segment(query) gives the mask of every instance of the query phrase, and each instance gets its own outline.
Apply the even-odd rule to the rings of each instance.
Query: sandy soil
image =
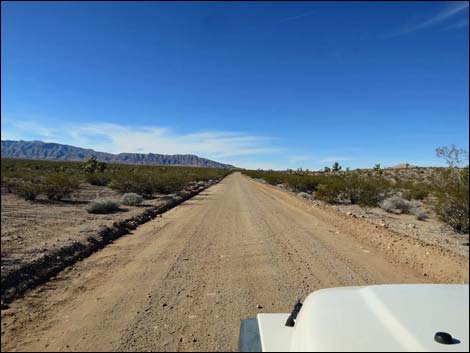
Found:
[[[304,298],[310,291],[328,287],[386,283],[420,283],[424,282],[455,283],[468,282],[468,257],[458,255],[440,247],[395,234],[388,229],[317,206],[286,192],[235,173],[188,201],[147,223],[76,265],[63,271],[55,280],[39,287],[11,304],[10,308],[2,311],[2,351],[29,350],[68,351],[91,350],[150,351],[236,350],[240,320],[254,315],[258,312],[288,312],[297,298]]]
[[[143,212],[147,207],[159,205],[164,202],[165,198],[161,197],[146,201],[141,205],[136,207],[130,206],[121,206],[121,212],[110,214],[89,214],[85,208],[90,201],[96,198],[111,198],[120,199],[120,194],[106,187],[95,186],[87,184],[82,184],[80,189],[74,192],[71,199],[64,202],[52,201],[42,198],[35,202],[26,201],[13,194],[1,192],[1,221],[2,277],[14,267],[30,262],[46,254],[53,249],[84,239],[93,234],[103,227],[110,226],[113,222],[125,219]]]

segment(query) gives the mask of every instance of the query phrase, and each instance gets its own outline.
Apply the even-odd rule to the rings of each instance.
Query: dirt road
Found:
[[[315,214],[316,210],[305,206],[293,196],[281,191],[274,192],[267,186],[235,173],[199,195],[146,224],[85,260],[64,271],[54,280],[12,303],[10,309],[2,311],[2,350],[74,351],[79,350],[160,350],[236,350],[240,320],[254,315],[258,312],[289,312],[297,298],[304,298],[307,293],[320,288],[364,284],[433,281],[414,271],[411,267],[389,263],[383,254],[374,248],[362,245],[351,235]]]

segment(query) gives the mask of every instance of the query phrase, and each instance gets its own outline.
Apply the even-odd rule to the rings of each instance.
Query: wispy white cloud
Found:
[[[305,12],[298,15],[287,17],[282,19],[275,23],[278,24],[279,24],[294,20],[304,17],[310,16],[316,12],[314,11],[308,11],[310,12]]]
[[[186,154],[192,154],[249,169],[266,169],[283,170],[287,168],[304,168],[317,169],[334,162],[349,161],[353,158],[329,154],[327,150],[320,154],[299,153],[292,148],[283,147],[280,140],[274,137],[243,133],[236,131],[197,131],[182,133],[166,126],[130,126],[112,123],[100,122],[80,124],[76,123],[61,123],[45,120],[2,118],[2,139],[21,140],[39,140],[71,145],[111,153],[120,153],[124,152],[137,153]]]
[[[29,120],[13,120],[2,121],[2,139],[12,138],[17,139],[35,139],[78,146],[111,153],[131,152],[138,153],[185,154],[195,154],[203,157],[221,160],[239,156],[260,155],[275,153],[282,149],[276,147],[275,139],[270,137],[254,135],[231,131],[200,131],[188,133],[179,133],[170,128],[154,126],[141,127],[125,126],[117,124],[105,123],[100,122],[87,124],[64,124],[59,127],[49,124],[40,123]]]
[[[288,161],[291,163],[307,162],[311,162],[318,161],[316,160],[318,159],[311,155],[294,155],[288,157]]]
[[[464,19],[443,29],[443,31],[446,31],[461,28],[468,26],[469,22],[469,20],[468,19]]]
[[[320,159],[319,162],[322,163],[328,163],[341,162],[354,160],[352,158],[348,157],[325,157],[327,158]]]
[[[457,2],[448,7],[432,17],[426,20],[416,24],[406,26],[403,28],[397,31],[384,36],[384,38],[390,38],[399,36],[403,35],[435,26],[453,17],[463,11],[469,8],[468,2],[461,2]],[[463,27],[464,25],[459,24]],[[468,18],[467,23],[468,25]]]

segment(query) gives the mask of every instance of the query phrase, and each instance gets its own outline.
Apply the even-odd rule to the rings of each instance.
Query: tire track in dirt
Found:
[[[352,236],[343,232],[338,234],[336,224],[327,222],[306,211],[294,201],[293,196],[270,193],[268,188],[238,173],[234,173],[198,196],[167,212],[164,216],[147,223],[58,276],[56,281],[37,289],[12,304],[12,308],[2,312],[2,350],[86,350],[152,351],[236,350],[240,320],[264,312],[288,312],[297,298],[302,298],[315,289],[336,286],[402,282],[422,282],[427,280],[412,270],[396,264],[390,264],[379,250],[362,245]]]

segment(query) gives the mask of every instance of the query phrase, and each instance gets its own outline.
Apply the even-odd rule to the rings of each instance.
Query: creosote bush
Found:
[[[184,188],[192,178],[188,175],[175,175],[160,173],[126,173],[115,177],[111,183],[110,187],[121,193],[135,193],[147,198],[151,197],[155,194],[168,194],[176,192]]]
[[[104,186],[108,185],[111,181],[111,177],[107,174],[105,174],[101,172],[96,172],[86,176],[86,181],[92,185],[99,186]]]
[[[110,199],[97,199],[90,203],[86,208],[86,209],[88,213],[97,214],[103,214],[112,213],[117,211],[121,208],[118,202],[114,200]]]
[[[72,176],[67,175],[63,173],[53,173],[45,176],[41,188],[48,198],[54,200],[61,200],[64,198],[69,196],[74,190],[78,189],[79,185],[78,179]]]
[[[450,147],[441,147],[436,150],[436,155],[445,160],[448,166],[435,180],[435,199],[434,210],[442,221],[446,223],[457,232],[465,234],[469,232],[469,176],[468,153],[465,149],[458,149],[454,144]]]
[[[312,175],[302,172],[249,171],[244,171],[244,173],[254,178],[258,178],[264,180],[273,185],[284,183],[297,192],[314,192],[317,198],[330,203],[348,202],[354,204],[358,204],[362,206],[376,206],[386,195],[390,187],[390,183],[380,176],[361,176],[351,172],[332,175]]]
[[[12,185],[11,189],[13,193],[17,195],[26,200],[33,201],[35,201],[38,195],[40,194],[41,190],[41,185],[37,183],[30,181],[25,181],[21,180],[14,183]]]
[[[82,182],[86,181],[93,185],[104,186],[109,186],[121,193],[135,193],[147,198],[152,197],[156,194],[166,194],[178,192],[191,182],[215,180],[227,175],[232,170],[224,169],[195,167],[138,165],[106,163],[100,162],[93,158],[85,162],[28,160],[22,159],[2,158],[1,171],[4,189],[13,191],[17,182],[28,182],[17,187],[18,192],[30,199],[35,199],[38,194],[46,194],[50,199],[60,200],[69,195]]]
[[[140,205],[143,201],[144,200],[143,197],[135,193],[125,193],[121,198],[121,203],[128,206],[133,206]]]
[[[389,190],[390,184],[382,178],[376,177],[363,177],[356,174],[349,174],[339,177],[331,177],[329,181],[319,187],[316,196],[319,199],[331,203],[335,203],[348,202],[352,204],[357,204],[363,207],[372,207],[377,206],[380,201],[385,197]]]
[[[462,169],[450,168],[442,173],[436,182],[436,187],[434,209],[439,218],[457,232],[465,234],[469,232],[469,169],[467,167]]]

